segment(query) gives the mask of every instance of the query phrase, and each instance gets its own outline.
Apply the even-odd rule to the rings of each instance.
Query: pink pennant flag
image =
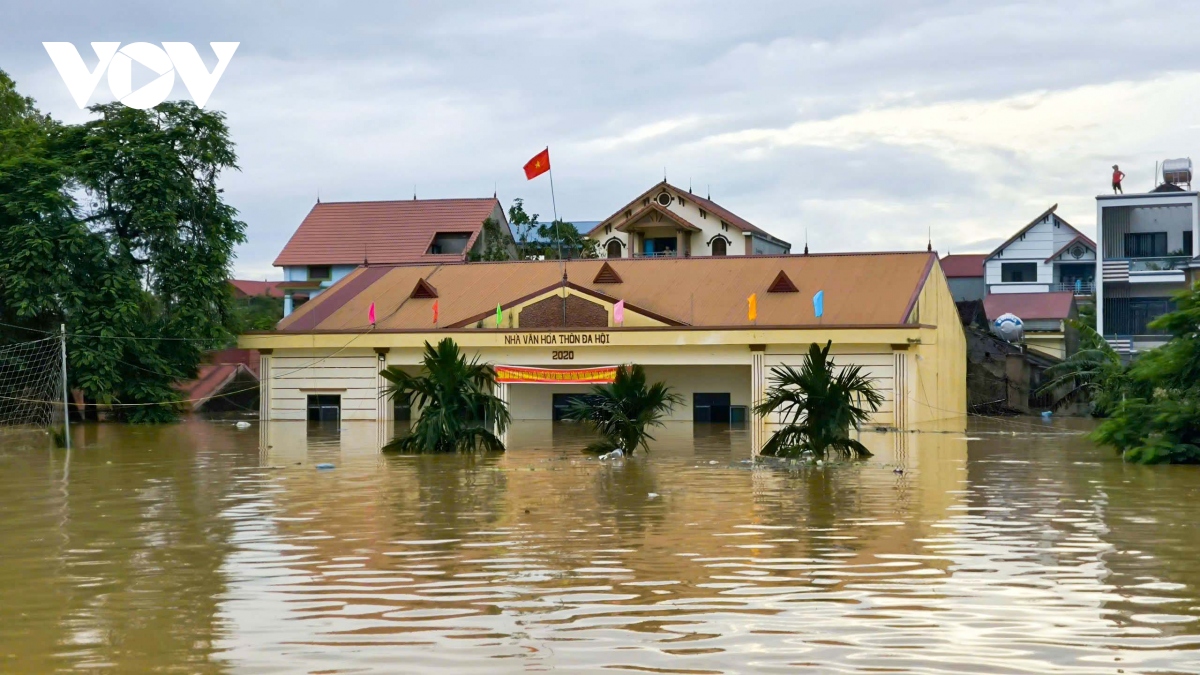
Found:
[[[369,307],[368,316],[369,323],[374,326],[376,322],[376,309],[375,302],[372,302]]]
[[[623,324],[624,316],[625,304],[623,300],[619,300],[613,307],[614,322],[618,324]]]

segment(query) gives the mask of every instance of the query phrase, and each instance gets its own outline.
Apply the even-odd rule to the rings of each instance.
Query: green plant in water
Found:
[[[388,444],[385,449],[411,453],[442,453],[488,451],[504,451],[504,445],[496,434],[503,433],[511,421],[504,402],[493,394],[497,377],[492,367],[473,358],[469,363],[451,338],[444,338],[435,348],[426,342],[421,375],[412,375],[394,367],[383,370],[380,375],[390,382],[385,395],[389,400],[405,402],[420,413],[409,434]],[[497,433],[488,428],[488,422],[494,424]]]
[[[1128,390],[1128,377],[1120,356],[1094,328],[1092,324],[1082,318],[1078,320],[1068,320],[1067,324],[1079,331],[1080,341],[1079,349],[1064,360],[1046,369],[1044,374],[1045,380],[1035,393],[1040,394],[1050,393],[1054,398],[1050,407],[1056,410],[1066,405],[1077,402],[1090,402],[1093,416],[1108,416]]]
[[[831,341],[823,348],[813,343],[799,368],[785,366],[772,369],[769,387],[763,400],[753,411],[761,417],[777,413],[783,423],[763,447],[761,455],[793,458],[807,451],[817,458],[823,458],[831,451],[850,456],[871,456],[867,448],[849,435],[850,426],[868,422],[872,412],[876,411],[884,400],[869,378],[862,374],[860,366],[850,366],[839,369],[829,356]]]
[[[1126,461],[1148,464],[1157,463],[1200,463],[1200,284],[1175,296],[1176,310],[1160,316],[1149,324],[1151,328],[1171,334],[1171,338],[1165,345],[1139,355],[1126,370],[1126,391],[1110,417],[1091,435],[1095,441],[1115,447]]]
[[[648,452],[648,441],[655,440],[647,431],[647,427],[662,426],[662,419],[678,404],[682,403],[682,397],[661,381],[647,386],[644,368],[637,364],[630,366],[618,366],[613,384],[594,386],[587,396],[572,401],[564,415],[566,419],[584,422],[597,431],[603,438],[587,447],[589,452],[605,452],[619,448],[631,455],[639,447]]]

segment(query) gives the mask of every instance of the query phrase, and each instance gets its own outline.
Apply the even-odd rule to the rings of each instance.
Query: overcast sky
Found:
[[[9,2],[0,29],[0,64],[44,110],[65,121],[84,120],[40,42],[70,40],[93,67],[92,41],[192,41],[212,68],[211,40],[242,43],[206,107],[226,112],[242,170],[225,176],[226,196],[248,224],[249,242],[240,248],[236,274],[246,278],[281,278],[270,263],[316,200],[397,199],[420,198],[488,196],[495,190],[506,207],[518,196],[547,219],[552,209],[547,180],[525,181],[521,167],[538,149],[550,145],[560,215],[567,220],[602,220],[662,177],[704,195],[800,248],[806,228],[812,251],[924,249],[928,228],[939,252],[985,252],[1055,202],[1066,219],[1089,235],[1095,232],[1095,195],[1107,191],[1112,163],[1127,171],[1127,191],[1153,188],[1155,161],[1200,154],[1200,15],[1181,2],[830,2],[617,2],[239,3],[103,2],[83,3]],[[112,99],[104,79],[90,102]],[[189,96],[177,77],[174,97]]]

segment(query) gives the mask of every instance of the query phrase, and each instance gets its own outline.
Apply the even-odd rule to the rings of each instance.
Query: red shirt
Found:
[[[1118,170],[1114,170],[1112,180],[1114,184],[1120,183],[1124,176],[1123,172]]]

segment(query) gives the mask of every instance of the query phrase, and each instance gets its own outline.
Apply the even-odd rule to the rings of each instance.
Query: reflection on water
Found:
[[[750,466],[747,431],[679,424],[661,430],[651,455],[615,464],[592,460],[577,451],[589,440],[576,425],[532,422],[511,429],[509,454],[482,458],[380,456],[381,431],[373,424],[344,423],[340,429],[278,423],[260,432],[201,422],[158,428],[91,426],[79,430],[73,454],[0,443],[0,673],[88,671],[222,673],[495,673],[551,670],[713,673],[773,672],[1062,673],[1200,672],[1200,528],[1191,516],[1200,495],[1200,474],[1192,467],[1126,467],[1067,426],[1025,420],[977,423],[963,434],[864,434],[873,459],[822,466]]]

